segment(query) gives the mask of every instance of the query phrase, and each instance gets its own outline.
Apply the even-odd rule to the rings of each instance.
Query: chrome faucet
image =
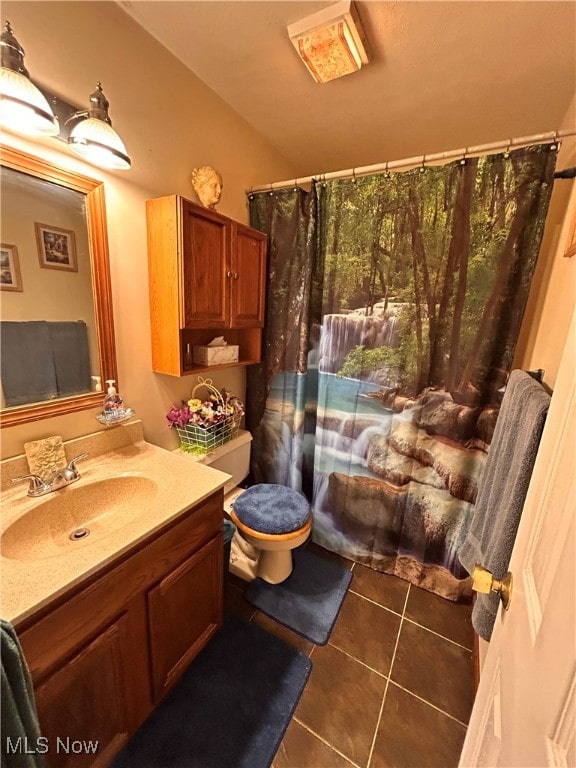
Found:
[[[57,471],[47,481],[35,474],[30,474],[11,479],[13,483],[26,480],[30,480],[27,496],[38,497],[67,486],[74,482],[80,478],[80,474],[76,466],[76,462],[87,457],[90,454],[84,453],[72,459],[65,468]]]

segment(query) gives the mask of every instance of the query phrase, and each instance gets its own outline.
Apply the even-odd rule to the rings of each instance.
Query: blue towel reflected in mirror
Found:
[[[6,408],[89,392],[91,383],[87,328],[83,321],[60,322],[36,321],[1,321],[0,326],[0,371]]]

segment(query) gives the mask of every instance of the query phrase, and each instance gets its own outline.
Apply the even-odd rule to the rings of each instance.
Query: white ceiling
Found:
[[[298,58],[285,32],[287,25],[313,13],[332,2],[225,0],[123,0],[118,4],[265,137],[283,155],[292,162],[299,176],[366,165],[554,130],[561,125],[576,90],[576,3],[566,2],[405,0],[386,2],[362,0],[356,4],[369,41],[370,63],[362,71],[322,85],[316,84]]]

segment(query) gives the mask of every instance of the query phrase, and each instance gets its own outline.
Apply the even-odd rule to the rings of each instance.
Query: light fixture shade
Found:
[[[99,119],[88,117],[77,124],[70,133],[68,143],[71,150],[93,164],[112,170],[127,170],[132,166],[125,146],[118,134],[109,124]]]
[[[90,109],[85,112],[78,113],[70,119],[81,119],[72,130],[68,139],[68,143],[71,150],[88,161],[103,168],[114,170],[126,170],[131,168],[131,162],[124,144],[119,135],[112,127],[108,112],[109,103],[104,95],[100,82],[96,89],[90,96]]]
[[[319,12],[288,26],[288,34],[293,45],[315,81],[319,83],[324,83],[359,70],[363,65],[368,63],[364,33],[356,10],[351,0],[344,0],[326,8]]]
[[[32,135],[43,135],[54,136],[59,134],[59,124],[47,100],[40,90],[31,81],[23,62],[24,51],[14,36],[10,24],[6,22],[4,30],[0,38],[1,54],[0,83],[0,125],[17,132]]]

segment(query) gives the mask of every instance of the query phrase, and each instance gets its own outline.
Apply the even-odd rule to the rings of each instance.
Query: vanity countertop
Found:
[[[63,593],[109,565],[116,559],[190,508],[224,487],[229,475],[148,443],[140,438],[129,444],[117,445],[111,450],[90,456],[78,464],[81,478],[67,487],[37,498],[27,497],[26,482],[3,490],[0,524],[1,568],[0,615],[15,624],[25,619]],[[86,510],[86,527],[94,529],[87,538],[72,542],[59,531],[52,531],[50,523],[37,516],[38,524],[21,528],[27,532],[16,548],[7,544],[10,535],[14,541],[13,533],[6,535],[6,531],[16,524],[22,527],[22,518],[44,503],[61,501],[64,516],[67,502],[81,488],[83,494],[96,490],[104,512],[91,519],[92,510]],[[50,546],[43,549],[41,537],[50,538]],[[146,491],[142,497],[133,493],[142,486]],[[62,521],[58,514],[56,527],[61,528]]]

